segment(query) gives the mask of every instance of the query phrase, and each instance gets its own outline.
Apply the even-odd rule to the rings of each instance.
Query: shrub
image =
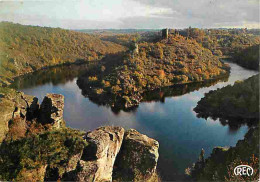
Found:
[[[98,80],[99,79],[95,76],[89,76],[88,79],[89,81],[93,82]]]
[[[0,147],[0,179],[8,181],[15,180],[18,176],[21,178],[28,176],[29,178],[31,173],[33,169],[37,170],[43,166],[47,165],[51,168],[56,168],[61,169],[58,171],[64,171],[63,166],[67,164],[70,158],[74,155],[80,153],[87,144],[83,139],[82,135],[79,131],[66,128],[43,133],[38,135],[35,135],[17,140],[13,141],[7,142],[2,143]]]

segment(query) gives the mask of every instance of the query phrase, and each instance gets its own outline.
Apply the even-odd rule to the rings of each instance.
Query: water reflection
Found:
[[[142,94],[143,98],[142,102],[156,102],[158,101],[163,103],[165,102],[165,98],[170,97],[174,97],[183,95],[200,89],[205,87],[209,87],[218,83],[219,82],[227,82],[229,77],[229,75],[225,75],[227,76],[217,79],[213,80],[209,80],[202,82],[174,85],[169,87],[165,87],[145,92]],[[82,89],[82,95],[86,97],[92,102],[98,105],[99,106],[104,106],[111,107],[111,110],[115,113],[113,114],[117,114],[122,110],[126,112],[134,112],[137,110],[138,106],[133,107],[125,109],[126,108],[118,107],[112,107],[103,100],[98,98],[95,95],[94,97],[90,94],[88,94],[88,90],[86,90]],[[110,99],[116,97],[115,95],[107,95],[107,97],[111,96]]]
[[[144,101],[159,101],[163,103],[165,102],[165,98],[168,97],[174,97],[183,95],[194,91],[198,91],[199,89],[212,86],[218,83],[219,82],[227,82],[229,76],[225,76],[225,77],[214,80],[210,80],[203,82],[192,83],[186,84],[176,85],[168,87],[164,87],[156,90],[145,92],[143,96],[144,96]]]
[[[55,86],[59,84],[65,84],[68,82],[72,81],[77,77],[89,70],[91,70],[98,65],[96,64],[98,63],[86,63],[88,64],[70,65],[65,65],[37,71],[37,72],[27,74],[23,76],[17,77],[11,85],[10,87],[17,89],[24,89],[28,88],[35,87],[46,84],[51,84]]]

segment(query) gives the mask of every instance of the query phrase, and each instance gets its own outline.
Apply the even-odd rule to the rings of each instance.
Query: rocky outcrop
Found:
[[[29,120],[29,121],[34,119],[38,117],[39,113],[39,107],[38,98],[36,97],[34,97],[32,103],[28,107],[26,115],[27,120]]]
[[[64,100],[64,96],[59,94],[47,94],[43,100],[42,105],[41,103],[40,109],[39,122],[41,122],[43,124],[50,124],[55,128],[61,128],[64,121],[63,120],[63,116]]]
[[[84,150],[81,160],[79,161],[78,172],[76,176],[76,181],[112,181],[112,176],[113,168],[116,157],[121,147],[123,139],[124,133],[124,129],[120,127],[114,127],[108,126],[106,127],[102,127],[95,130],[86,134],[86,140],[89,144]]]
[[[17,123],[17,124],[13,122],[14,120],[21,121],[24,123],[25,117],[27,110],[27,105],[32,102],[33,98],[32,96],[25,95],[22,93],[9,88],[0,88],[0,142],[2,142],[6,137],[11,128],[13,128],[13,130],[17,130],[15,129],[17,125],[24,125],[20,123]],[[14,131],[18,134],[20,133],[16,131]]]
[[[40,181],[43,179],[47,181],[55,181],[59,180],[66,181],[119,181],[123,180],[132,181],[138,181],[142,180],[149,181],[158,181],[156,177],[156,169],[158,157],[158,142],[132,129],[125,132],[124,128],[120,127],[109,126],[101,127],[84,135],[83,133],[70,130],[65,127],[63,118],[64,96],[57,94],[47,94],[40,106],[37,98],[30,97],[19,95],[20,102],[13,105],[15,108],[11,114],[11,119],[8,124],[9,130],[5,137],[5,145],[0,151],[5,153],[6,149],[11,149],[14,144],[9,141],[16,141],[22,148],[26,144],[25,150],[35,147],[33,156],[37,158],[38,152],[52,151],[55,153],[46,154],[47,158],[42,159],[38,159],[38,162],[44,164],[39,166],[25,167],[15,176],[11,178],[7,176],[6,179],[19,179],[23,181],[29,181],[33,178]],[[43,150],[42,145],[44,140],[47,144],[47,148]],[[56,143],[51,143],[55,138],[59,138]],[[61,155],[61,158],[54,158],[56,154]],[[5,161],[12,161],[12,155]],[[40,138],[32,139],[36,135],[41,136]],[[35,146],[34,140],[40,141]],[[16,170],[17,165],[11,168]],[[16,150],[12,151],[17,155]],[[28,166],[32,165],[30,162]],[[49,140],[47,143],[45,140]],[[24,164],[27,164],[26,160]]]
[[[67,181],[141,181],[158,181],[156,170],[157,162],[159,156],[158,151],[159,146],[158,142],[132,129],[125,132],[123,128],[119,127],[105,126],[107,127],[101,127],[93,131],[86,134],[85,137],[88,146],[84,148],[81,158],[77,158],[78,160],[77,166],[74,171],[66,172],[62,180]]]
[[[156,168],[159,155],[158,151],[159,143],[155,140],[150,138],[145,135],[141,134],[134,129],[130,129],[125,133],[122,148],[118,157],[116,161],[116,170],[114,174],[115,180],[120,181],[157,181]]]
[[[60,128],[65,125],[63,118],[64,96],[57,94],[47,94],[42,103],[40,108],[38,101],[38,98],[26,95],[22,92],[18,92],[12,89],[0,90],[5,94],[1,94],[0,109],[0,143],[4,140],[9,138],[16,139],[23,137],[27,131],[27,129],[30,130],[32,123],[40,123],[44,126],[46,126],[45,129],[49,129]]]

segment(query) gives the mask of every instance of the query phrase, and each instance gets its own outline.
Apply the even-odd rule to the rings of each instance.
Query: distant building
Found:
[[[166,29],[163,29],[162,32],[162,38],[164,39],[168,39],[169,32],[167,27]]]
[[[134,51],[133,52],[137,54],[139,53],[139,47],[137,43],[135,43],[134,46]]]
[[[131,52],[131,57],[134,58],[136,54],[137,56],[139,53],[139,47],[137,43],[133,42],[132,43],[130,48]]]

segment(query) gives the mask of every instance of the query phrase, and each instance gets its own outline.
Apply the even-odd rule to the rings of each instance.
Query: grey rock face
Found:
[[[123,139],[124,134],[124,130],[122,127],[118,127],[106,126],[107,127],[102,127],[95,130],[86,134],[86,139],[89,144],[84,150],[81,160],[79,163],[77,176],[75,181],[112,181],[112,175],[114,163],[117,155],[121,147]]]
[[[117,158],[116,165],[117,170],[114,175],[118,181],[124,180],[122,181],[138,181],[142,180],[149,181],[157,181],[156,168],[159,155],[158,151],[159,145],[157,141],[142,134],[133,129],[130,129],[125,133],[121,151]]]

